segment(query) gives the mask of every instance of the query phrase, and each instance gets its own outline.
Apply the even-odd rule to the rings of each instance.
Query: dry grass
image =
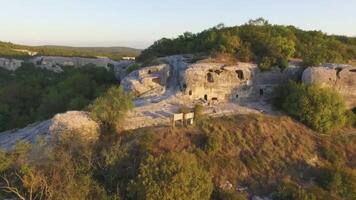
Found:
[[[315,133],[305,126],[295,121],[288,117],[274,117],[259,115],[239,115],[235,116],[207,119],[196,126],[185,128],[184,127],[172,129],[168,127],[147,128],[140,131],[148,132],[154,136],[152,143],[152,151],[155,155],[167,152],[190,152],[195,154],[202,165],[210,171],[214,178],[215,185],[218,186],[228,181],[235,185],[247,185],[251,190],[263,192],[261,188],[268,189],[267,185],[272,185],[287,177],[292,177],[297,181],[302,179],[304,171],[311,167],[321,167],[331,162],[341,162],[342,165],[347,165],[351,167],[355,167],[356,150],[356,137],[337,137],[337,139],[330,137],[320,137]],[[213,152],[207,152],[204,147],[207,138],[212,136],[217,137],[221,143]],[[326,152],[326,157],[321,156],[320,151],[321,147],[332,150]],[[326,159],[333,159],[334,154],[340,158],[336,161],[329,161]]]

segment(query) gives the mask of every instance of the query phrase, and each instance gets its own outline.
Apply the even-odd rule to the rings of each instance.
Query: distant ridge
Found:
[[[0,42],[0,57],[9,57],[24,58],[34,56],[63,56],[70,57],[74,56],[81,57],[107,57],[114,60],[118,60],[125,56],[136,57],[140,54],[141,51],[142,50],[128,47],[119,47],[115,46],[111,47],[77,47],[69,46],[53,45],[31,46],[15,44],[8,42]]]

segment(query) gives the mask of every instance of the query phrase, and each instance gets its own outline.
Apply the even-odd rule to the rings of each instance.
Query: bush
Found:
[[[104,95],[96,99],[94,103],[89,107],[90,112],[92,117],[97,120],[101,122],[105,128],[110,130],[119,131],[124,122],[124,118],[127,112],[133,108],[132,96],[129,94],[124,92],[122,88],[118,86],[114,86],[107,91]]]
[[[203,116],[204,108],[204,106],[200,104],[196,104],[194,107],[193,112],[194,110],[194,115],[195,121],[198,121],[196,122],[200,121]]]
[[[191,200],[210,199],[213,186],[210,175],[206,171],[199,167],[195,157],[193,155],[185,153],[179,154],[174,154],[170,153],[170,154],[161,155],[157,157],[149,156],[141,163],[137,177],[131,181],[128,187],[128,195],[130,199],[145,200],[153,200],[160,199],[165,200],[172,199]]]
[[[213,195],[213,199],[216,200],[247,200],[247,198],[235,191],[225,190],[221,189],[217,189],[219,190],[214,191]]]
[[[134,71],[139,69],[141,66],[138,64],[133,64],[129,66],[126,71],[127,73],[128,74]]]
[[[316,183],[321,187],[326,190],[334,194],[336,194],[346,199],[350,199],[351,200],[356,199],[356,177],[354,173],[354,172],[346,170],[348,169],[323,168],[325,169],[320,169],[320,173],[318,175],[316,179]]]
[[[219,135],[218,133],[209,133],[211,134],[207,134],[206,137],[203,149],[208,153],[214,153],[220,149],[222,145],[222,139]]]
[[[272,199],[275,200],[315,200],[317,199],[315,195],[309,193],[303,189],[291,183],[286,183],[278,187],[277,191],[272,194]]]
[[[283,86],[277,89],[275,103],[277,107],[281,108],[290,115],[296,118],[310,127],[315,130],[321,132],[327,133],[336,129],[342,127],[346,124],[347,120],[346,110],[344,102],[340,95],[334,91],[326,88],[322,88],[317,85],[313,85],[307,86],[303,84],[299,84],[294,82],[289,82],[287,86]]]

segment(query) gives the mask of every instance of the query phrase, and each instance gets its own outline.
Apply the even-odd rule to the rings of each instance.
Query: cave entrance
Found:
[[[264,95],[264,91],[265,90],[261,89],[259,91],[260,96],[263,96]]]
[[[244,74],[242,70],[237,70],[234,72],[236,72],[239,79],[242,80],[244,79]]]
[[[214,81],[213,77],[211,73],[208,73],[207,76],[207,81],[211,83],[215,82]]]
[[[192,90],[189,90],[189,94],[191,97],[192,93]]]
[[[204,96],[204,100],[207,101],[208,99],[208,95],[206,93]]]

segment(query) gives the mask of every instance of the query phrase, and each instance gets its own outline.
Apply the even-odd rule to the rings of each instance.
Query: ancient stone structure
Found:
[[[341,94],[344,98],[346,102],[347,106],[351,108],[356,106],[356,67],[349,66],[345,65],[329,65],[325,66],[315,67],[310,67],[306,69],[303,73],[302,79],[303,83],[308,84],[314,83],[318,84],[323,87],[329,87],[334,89]]]
[[[279,68],[274,68],[269,71],[261,71],[255,64],[238,62],[240,63],[231,64],[208,62],[199,62],[191,64],[186,63],[183,57],[170,57],[170,59],[162,60],[169,64],[164,64],[143,68],[132,73],[120,82],[125,90],[131,91],[139,97],[156,96],[162,95],[168,89],[182,98],[188,101],[195,101],[200,100],[211,103],[232,101],[233,102],[243,102],[263,100],[268,100],[272,97],[273,89],[277,86],[285,83],[289,80],[300,80],[304,68],[292,65],[283,71]]]
[[[154,95],[160,95],[164,93],[166,88],[168,78],[170,69],[169,65],[165,64],[160,64],[160,65],[148,67],[135,71],[131,73],[121,81],[122,87],[126,90],[131,91],[137,96],[142,97],[146,97]]]

